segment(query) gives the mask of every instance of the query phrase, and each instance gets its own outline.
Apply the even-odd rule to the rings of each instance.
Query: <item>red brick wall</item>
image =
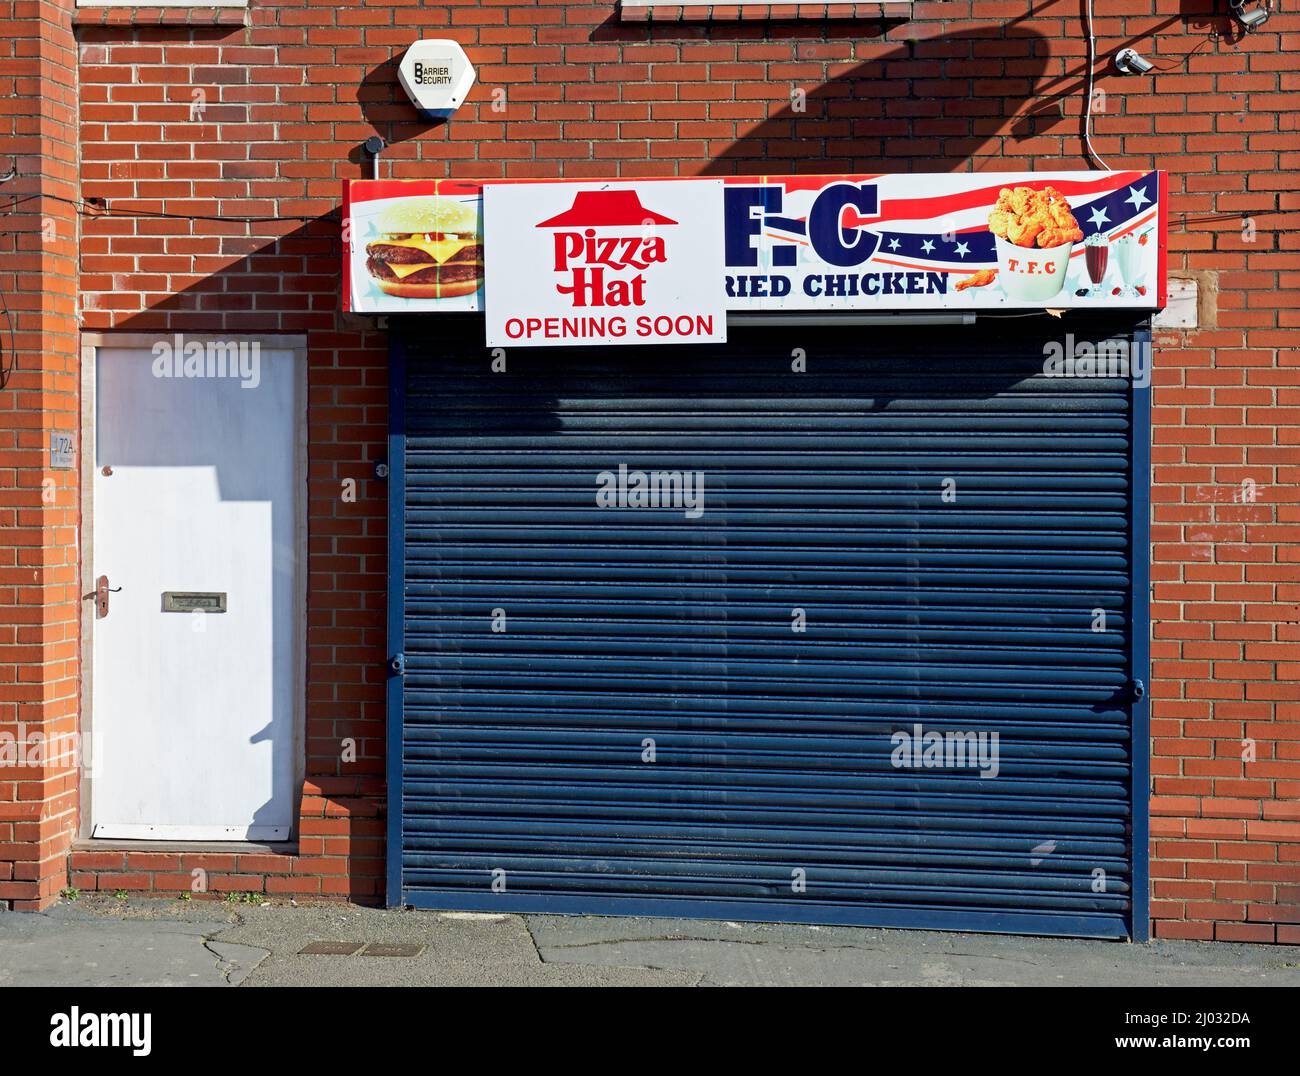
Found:
[[[1088,167],[1081,148],[1084,48],[1077,0],[1034,5],[987,0],[918,3],[910,20],[619,23],[613,1],[314,4],[254,0],[245,26],[95,26],[100,14],[82,13],[80,78],[83,195],[109,199],[110,213],[83,223],[83,323],[90,328],[307,332],[310,343],[311,488],[308,773],[334,800],[333,783],[382,774],[383,488],[364,479],[383,452],[385,367],[382,337],[337,313],[339,182],[362,174],[356,146],[376,130],[389,141],[385,176],[577,177],[779,171],[966,171]],[[1297,479],[1297,238],[1282,226],[1296,208],[1296,16],[1283,12],[1245,39],[1209,0],[1096,0],[1097,150],[1111,166],[1170,171],[1172,271],[1201,275],[1202,329],[1159,335],[1154,454],[1153,907],[1157,935],[1300,941],[1300,725],[1297,716]],[[395,85],[395,59],[414,37],[444,35],[461,40],[480,72],[469,102],[448,126],[419,123]],[[354,894],[379,886],[380,847],[372,818],[364,834],[325,836],[304,856],[345,849]],[[1130,43],[1168,69],[1152,78],[1114,75],[1109,56]],[[357,765],[339,762],[339,738],[353,735],[364,745]],[[122,212],[222,215],[222,222],[123,216]],[[366,494],[348,505],[337,494],[346,476]],[[1240,503],[1245,477],[1256,480],[1256,501]],[[1242,738],[1254,741],[1255,761],[1242,761]],[[379,788],[372,780],[360,800],[373,805]]]
[[[0,173],[18,171],[0,190],[0,291],[13,321],[0,314],[4,367],[17,366],[0,394],[0,667],[0,732],[9,744],[24,743],[10,764],[0,762],[0,908],[33,909],[50,903],[65,883],[67,853],[77,820],[77,786],[74,747],[78,718],[78,486],[76,470],[47,470],[50,433],[58,430],[75,438],[79,427],[79,370],[76,321],[77,219],[71,202],[77,190],[76,54],[70,26],[71,0],[47,0],[43,3],[0,3]],[[63,745],[65,751],[42,751],[40,741]]]
[[[231,894],[376,903],[382,898],[383,851],[381,805],[384,793],[382,783],[371,778],[311,778],[304,784],[299,821],[299,851],[297,855],[251,851],[135,851],[107,844],[103,849],[79,848],[71,856],[71,885],[81,890],[106,892],[141,891],[215,899]]]

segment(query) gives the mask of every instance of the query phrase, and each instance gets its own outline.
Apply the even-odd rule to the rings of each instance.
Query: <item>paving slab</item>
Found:
[[[0,913],[0,986],[227,986],[240,984],[268,952],[244,946],[213,946],[208,943],[209,936],[230,926],[228,921],[211,918],[106,916],[68,905],[58,905],[44,913]]]
[[[528,916],[527,921],[542,959],[548,963],[650,967],[699,973],[701,985],[1030,986],[1300,986],[1300,951],[1296,947],[1166,941],[1139,945],[1122,942],[855,928],[660,919],[545,916]]]
[[[540,958],[524,919],[513,915],[472,915],[315,905],[241,912],[241,922],[217,934],[217,940],[268,949],[270,954],[245,981],[245,986],[611,986],[694,985],[700,978],[700,972],[564,962],[549,966]],[[363,943],[365,947],[350,955],[304,954],[300,950],[316,942]],[[368,955],[365,949],[381,945],[380,954],[415,950],[414,956]]]

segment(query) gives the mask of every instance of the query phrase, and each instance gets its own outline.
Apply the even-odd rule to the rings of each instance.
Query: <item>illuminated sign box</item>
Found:
[[[532,244],[523,241],[524,224],[505,237],[490,225],[488,246],[483,245],[483,190],[539,182],[577,194],[587,190],[632,196],[651,208],[656,183],[698,184],[698,202],[717,222],[720,286],[727,312],[840,311],[1157,310],[1166,302],[1166,181],[1161,171],[782,176],[553,182],[452,180],[352,181],[345,190],[345,308],[364,313],[484,311],[484,280],[493,280],[493,259],[518,259]],[[551,268],[536,251],[511,270],[544,274]],[[606,266],[607,283],[642,272],[633,265]]]

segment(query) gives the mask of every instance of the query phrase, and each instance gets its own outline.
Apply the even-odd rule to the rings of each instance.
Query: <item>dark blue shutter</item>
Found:
[[[393,694],[401,735],[390,760],[395,786],[390,900],[424,907],[676,915],[1114,936],[1129,934],[1134,906],[1132,632],[1145,632],[1145,607],[1132,614],[1134,459],[1133,392],[1127,380],[1044,377],[1044,340],[1065,338],[1038,318],[965,327],[737,330],[723,347],[510,350],[505,372],[491,372],[479,325],[427,317],[401,329],[404,373],[394,477],[400,563],[393,566],[394,636],[406,662]],[[597,475],[623,465],[638,472],[704,472],[703,516],[691,520],[680,507],[598,508]],[[977,768],[899,768],[892,763],[896,731],[998,733],[999,776],[984,779]]]

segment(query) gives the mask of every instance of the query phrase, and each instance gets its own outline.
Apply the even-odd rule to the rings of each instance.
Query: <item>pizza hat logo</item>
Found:
[[[666,244],[657,228],[678,225],[677,221],[643,207],[635,190],[578,191],[570,208],[535,225],[539,228],[556,228],[553,238],[553,271],[560,276],[556,292],[570,297],[573,308],[645,306],[645,271],[654,263],[667,263]]]

